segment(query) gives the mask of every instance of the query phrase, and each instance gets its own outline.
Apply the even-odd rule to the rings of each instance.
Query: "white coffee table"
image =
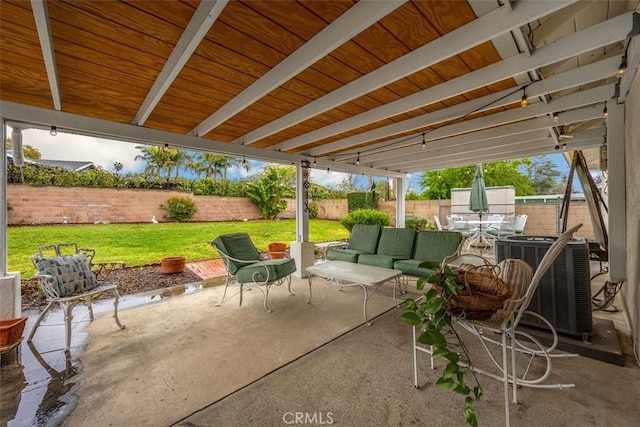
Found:
[[[313,276],[318,276],[324,278],[328,283],[339,287],[360,286],[364,292],[363,310],[365,322],[370,325],[367,316],[366,307],[368,299],[376,292],[381,285],[391,280],[395,281],[393,292],[394,304],[398,305],[396,298],[396,289],[399,283],[398,278],[402,275],[402,271],[342,261],[327,261],[327,262],[308,267],[306,270],[309,274],[308,278],[309,282],[309,299],[307,303],[311,302],[312,293],[311,289]],[[372,288],[371,294],[367,291]]]

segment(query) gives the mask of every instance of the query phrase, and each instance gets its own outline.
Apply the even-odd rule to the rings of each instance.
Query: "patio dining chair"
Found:
[[[517,216],[513,225],[509,225],[501,227],[497,229],[488,229],[487,233],[497,238],[508,236],[519,235],[523,234],[523,233],[528,216],[529,215],[523,214]]]
[[[546,252],[532,277],[531,268],[522,260],[505,260],[513,263],[502,265],[501,278],[511,287],[513,294],[503,307],[487,320],[476,320],[460,319],[459,324],[479,339],[496,369],[490,371],[474,367],[475,371],[503,382],[504,386],[505,425],[509,426],[509,384],[512,384],[512,401],[517,404],[517,390],[519,386],[539,388],[554,388],[559,389],[576,386],[572,384],[545,384],[552,371],[552,357],[566,357],[578,355],[554,352],[558,343],[558,335],[552,324],[539,314],[526,310],[542,278],[552,266],[556,259],[563,251],[573,235],[583,224],[579,224],[569,229],[555,240]],[[546,346],[530,334],[518,329],[519,322],[525,314],[536,317],[545,324],[553,336],[553,340],[550,346]],[[518,365],[517,360],[519,355],[525,355],[529,358],[527,363]],[[494,355],[495,349],[501,350],[499,355]],[[533,366],[534,361],[541,362],[539,366]],[[510,354],[510,369],[508,352]]]
[[[291,291],[291,274],[296,271],[295,261],[284,254],[285,258],[273,259],[264,259],[246,233],[232,233],[219,236],[210,243],[222,258],[227,272],[225,287],[222,299],[216,306],[221,306],[224,302],[229,285],[235,281],[239,284],[240,306],[242,305],[244,288],[257,287],[264,295],[264,308],[269,312],[273,312],[268,306],[268,298],[270,287],[274,285],[279,286],[287,282],[289,295],[294,295]],[[264,286],[264,290],[259,287]]]

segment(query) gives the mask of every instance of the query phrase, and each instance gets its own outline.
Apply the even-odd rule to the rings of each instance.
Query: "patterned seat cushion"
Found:
[[[84,254],[76,254],[74,255],[66,255],[61,257],[43,258],[37,261],[36,265],[39,273],[52,276],[55,280],[58,287],[59,295],[63,297],[76,293],[85,292],[97,286],[98,284],[91,269],[91,265]]]

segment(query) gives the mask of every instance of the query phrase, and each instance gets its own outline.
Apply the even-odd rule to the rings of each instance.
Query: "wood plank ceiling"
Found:
[[[622,1],[439,1],[300,0],[296,1],[44,1],[3,0],[0,9],[0,113],[11,125],[56,126],[70,131],[230,154],[285,161],[313,158],[321,166],[344,171],[369,170],[380,174],[405,173],[491,160],[552,152],[566,134],[574,132],[573,147],[601,146],[605,137],[601,113],[607,99],[627,96],[613,87],[629,88],[638,62],[636,0]],[[90,118],[114,122],[113,131],[107,131]],[[615,71],[625,61],[630,71],[618,79]],[[525,110],[519,107],[524,93],[531,103]]]

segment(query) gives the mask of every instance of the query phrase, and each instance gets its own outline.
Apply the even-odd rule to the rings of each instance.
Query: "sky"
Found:
[[[123,166],[122,172],[140,172],[144,169],[145,163],[134,159],[142,152],[136,148],[139,144],[116,141],[60,132],[55,136],[51,136],[49,132],[41,129],[24,129],[22,133],[23,137],[23,146],[29,145],[37,149],[41,154],[41,159],[56,160],[89,161],[107,170],[114,171],[114,162],[120,162]],[[323,170],[312,169],[311,182],[329,188],[335,188],[346,176],[345,174]],[[228,178],[234,180],[259,173],[264,163],[247,159],[250,169],[248,174],[244,168],[233,168],[228,171]],[[569,166],[561,154],[551,154],[546,156],[557,165],[558,169],[563,176],[568,174]],[[419,182],[421,177],[419,173],[412,175],[407,189],[420,192]],[[366,177],[359,178],[359,183],[362,188],[367,185]],[[12,129],[9,127],[7,134],[10,138]],[[382,180],[382,177],[374,177],[375,181]]]

